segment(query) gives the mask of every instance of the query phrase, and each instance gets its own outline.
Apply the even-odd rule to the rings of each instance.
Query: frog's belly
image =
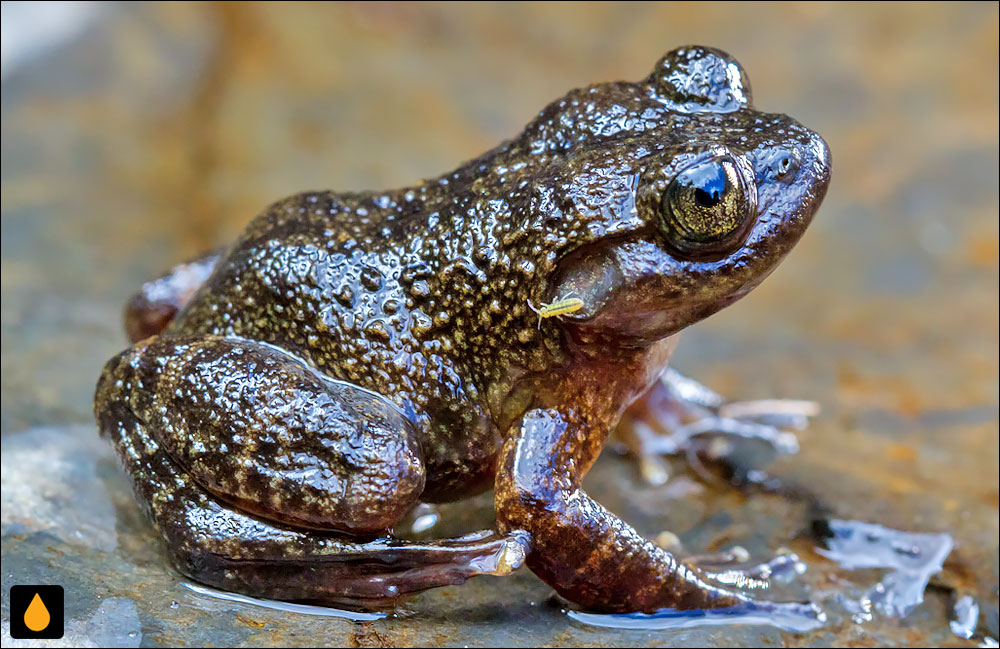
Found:
[[[445,502],[459,500],[482,492],[492,487],[496,468],[496,459],[503,441],[500,433],[492,421],[474,404],[469,404],[465,416],[460,420],[451,417],[438,419],[426,428],[420,439],[426,470],[426,485],[421,500],[428,502]]]

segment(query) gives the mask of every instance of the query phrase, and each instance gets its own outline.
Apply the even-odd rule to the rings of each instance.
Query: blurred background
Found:
[[[998,553],[998,3],[890,4],[615,3],[573,4],[9,3],[2,4],[2,292],[3,642],[8,647],[8,587],[16,583],[60,583],[66,587],[68,641],[78,644],[425,644],[963,644],[947,626],[956,594],[971,594],[980,606],[979,633],[997,637]],[[197,597],[182,588],[95,429],[90,407],[102,362],[127,345],[121,327],[121,305],[141,283],[185,258],[229,241],[264,205],[304,189],[360,190],[393,187],[442,173],[517,133],[542,107],[571,88],[602,81],[643,78],[663,52],[688,42],[714,46],[732,53],[748,70],[758,108],[787,113],[823,135],[832,149],[834,174],[826,202],[804,239],[772,277],[748,298],[686,332],[675,360],[678,368],[733,398],[793,397],[817,400],[824,412],[800,437],[801,453],[774,468],[785,480],[808,482],[841,517],[954,536],[957,545],[921,607],[905,620],[838,621],[805,637],[757,627],[656,633],[595,630],[572,623],[546,603],[550,590],[525,570],[502,582],[486,578],[421,596],[410,604],[414,616],[370,625],[285,614]],[[864,583],[809,552],[802,510],[775,496],[749,497],[695,480],[681,463],[665,487],[646,488],[627,460],[605,453],[586,485],[595,496],[649,536],[671,529],[693,553],[740,543],[761,558],[788,543],[807,560],[809,589]],[[451,517],[489,525],[489,497]]]

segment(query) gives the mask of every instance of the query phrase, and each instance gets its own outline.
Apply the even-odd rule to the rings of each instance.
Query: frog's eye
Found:
[[[725,156],[696,164],[678,174],[663,193],[660,208],[664,233],[670,244],[684,257],[701,258],[723,255],[745,239],[752,221],[751,214],[753,203],[750,191],[736,163],[732,158]]]

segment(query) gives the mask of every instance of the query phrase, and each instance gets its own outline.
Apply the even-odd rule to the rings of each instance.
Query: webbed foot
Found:
[[[685,455],[693,469],[709,481],[718,479],[705,466],[704,460],[726,462],[734,471],[731,480],[742,483],[766,481],[765,473],[750,468],[740,474],[740,462],[729,462],[743,442],[761,442],[769,452],[780,455],[797,453],[799,446],[794,431],[805,429],[811,417],[818,415],[819,405],[811,401],[776,399],[745,401],[730,401],[698,382],[668,368],[650,390],[625,413],[618,428],[618,437],[638,459],[641,477],[650,485],[664,484],[670,476],[664,455]]]

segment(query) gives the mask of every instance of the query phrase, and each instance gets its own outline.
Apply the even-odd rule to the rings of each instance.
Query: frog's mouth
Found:
[[[795,143],[799,166],[793,179],[758,184],[759,202],[755,221],[745,241],[735,250],[720,259],[705,261],[680,259],[664,240],[661,232],[651,226],[624,238],[600,243],[578,250],[561,264],[551,296],[575,295],[583,302],[583,306],[565,317],[568,326],[586,337],[612,338],[628,345],[645,344],[668,336],[728,306],[748,293],[768,276],[801,237],[824,198],[830,177],[830,158],[827,146],[818,134],[807,131],[808,140]]]

